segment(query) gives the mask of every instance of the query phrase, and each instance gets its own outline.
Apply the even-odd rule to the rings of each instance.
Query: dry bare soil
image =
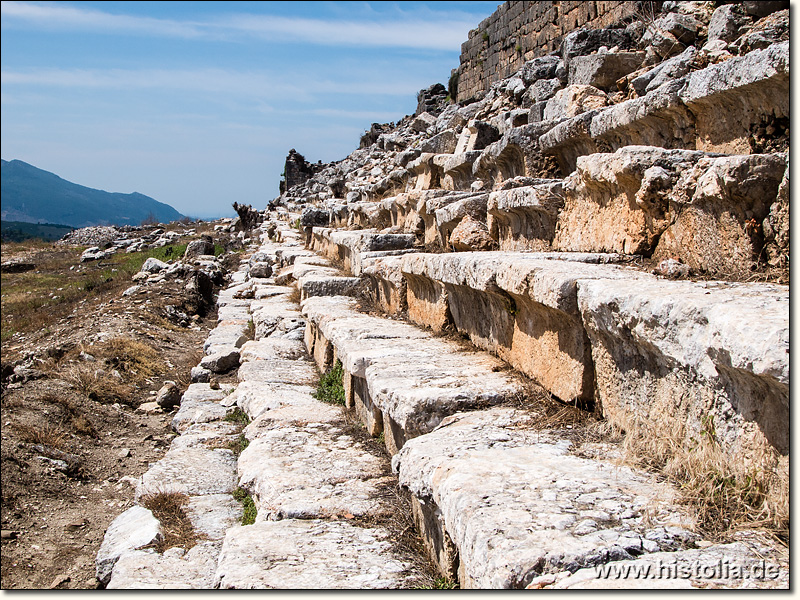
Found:
[[[2,441],[2,568],[0,576],[3,589],[96,589],[94,559],[110,521],[133,504],[135,481],[148,467],[148,463],[162,457],[171,441],[170,414],[137,412],[140,403],[151,402],[166,380],[174,380],[183,391],[188,386],[190,369],[198,363],[207,333],[216,320],[213,310],[195,317],[187,328],[166,320],[165,305],[182,306],[184,281],[174,279],[143,287],[139,292],[123,298],[122,292],[132,285],[130,279],[146,257],[145,253],[121,254],[99,263],[78,264],[82,248],[57,248],[49,244],[2,244],[2,263],[21,258],[36,265],[32,271],[2,274],[2,392],[1,405]]]

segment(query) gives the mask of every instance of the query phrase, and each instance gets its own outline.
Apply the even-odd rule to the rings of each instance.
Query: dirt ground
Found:
[[[73,312],[36,331],[17,332],[5,338],[2,345],[3,383],[0,416],[2,427],[2,561],[0,576],[2,589],[97,589],[94,561],[106,529],[113,519],[133,504],[136,479],[146,471],[149,463],[162,458],[174,434],[170,428],[170,412],[147,413],[137,409],[141,403],[152,402],[165,380],[175,381],[183,392],[189,384],[189,370],[198,363],[208,331],[215,325],[216,315],[213,310],[184,328],[162,317],[164,305],[179,303],[185,281],[166,280],[123,298],[120,286],[75,303]],[[27,356],[26,369],[11,376],[12,367]],[[132,355],[127,364],[117,356],[122,348]],[[3,245],[3,263],[13,258]],[[59,268],[67,269],[67,260]]]

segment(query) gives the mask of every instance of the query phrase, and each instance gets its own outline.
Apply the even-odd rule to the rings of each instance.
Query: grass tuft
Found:
[[[243,507],[243,514],[241,524],[244,525],[249,525],[254,523],[257,515],[257,510],[253,500],[249,493],[244,488],[238,487],[234,490],[233,495],[234,499],[241,503]]]
[[[240,408],[236,407],[233,411],[229,412],[224,418],[224,422],[225,421],[240,425],[243,427],[248,425],[251,421],[247,414]]]
[[[343,370],[342,363],[337,360],[334,366],[323,375],[320,379],[317,390],[314,392],[313,397],[319,400],[330,404],[341,405],[345,405],[345,394],[343,382]]]

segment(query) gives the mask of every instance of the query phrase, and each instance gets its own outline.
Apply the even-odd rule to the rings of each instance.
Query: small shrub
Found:
[[[242,525],[249,525],[255,523],[257,512],[253,499],[250,495],[244,488],[239,487],[234,490],[233,495],[234,499],[241,503],[243,507],[243,514],[241,522]]]
[[[327,403],[341,405],[345,405],[345,395],[343,381],[343,370],[342,363],[337,360],[335,365],[320,378],[317,390],[313,394],[314,398]]]
[[[246,426],[250,423],[250,419],[246,413],[240,408],[236,407],[233,411],[229,412],[224,418],[224,421],[231,422],[242,426],[242,427]]]

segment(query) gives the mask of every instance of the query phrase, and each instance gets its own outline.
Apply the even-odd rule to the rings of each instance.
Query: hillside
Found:
[[[2,160],[2,220],[55,223],[77,227],[96,225],[138,225],[150,217],[164,223],[179,220],[183,215],[170,206],[140,193],[125,194],[108,192],[87,187],[70,182],[54,174],[18,160],[7,161]]]

